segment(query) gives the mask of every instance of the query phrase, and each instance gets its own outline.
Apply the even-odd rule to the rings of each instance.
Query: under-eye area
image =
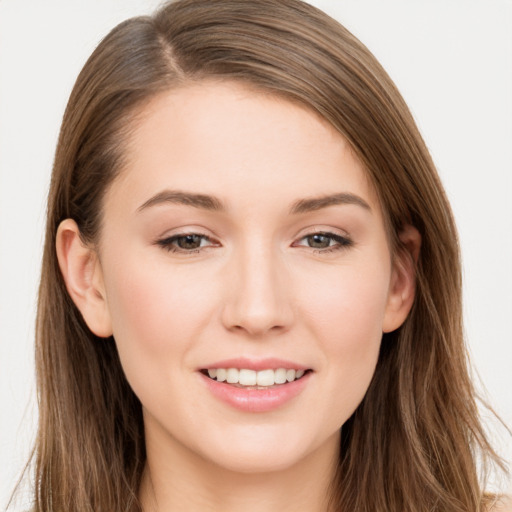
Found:
[[[266,388],[278,385],[283,385],[300,379],[312,372],[311,368],[306,370],[289,368],[267,369],[258,371],[248,369],[226,368],[214,368],[212,369],[202,369],[201,373],[218,382],[224,382],[239,387],[259,389]]]

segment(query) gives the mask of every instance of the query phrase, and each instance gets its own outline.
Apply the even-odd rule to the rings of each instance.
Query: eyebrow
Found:
[[[212,196],[208,195],[185,192],[179,191],[165,190],[158,193],[149,199],[138,208],[137,211],[141,211],[153,206],[166,203],[179,204],[212,211],[225,211],[225,207],[220,200]]]
[[[141,205],[137,210],[139,212],[153,206],[167,203],[184,205],[206,210],[210,211],[225,212],[226,208],[220,199],[210,195],[200,194],[181,191],[165,190],[153,196]],[[310,212],[337,205],[354,205],[359,206],[371,212],[371,208],[365,200],[355,194],[343,192],[329,195],[325,195],[318,197],[306,198],[295,201],[290,209],[290,213],[294,215]]]
[[[355,194],[342,192],[330,195],[326,195],[318,197],[307,198],[296,201],[292,206],[290,212],[293,214],[300,214],[314,211],[336,205],[354,205],[359,206],[371,212],[371,208],[365,200]]]

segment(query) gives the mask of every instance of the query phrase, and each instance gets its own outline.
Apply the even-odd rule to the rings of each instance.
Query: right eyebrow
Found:
[[[156,205],[168,203],[185,205],[207,210],[212,211],[225,211],[226,209],[222,202],[217,198],[213,196],[173,190],[164,190],[154,195],[140,206],[138,207],[137,211],[139,212]]]

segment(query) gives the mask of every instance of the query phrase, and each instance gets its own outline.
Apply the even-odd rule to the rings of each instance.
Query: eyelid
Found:
[[[352,239],[346,232],[339,232],[342,231],[334,228],[324,228],[317,227],[313,228],[307,228],[306,232],[304,232],[296,237],[291,247],[303,247],[312,250],[313,253],[318,254],[324,254],[340,250],[347,249],[355,244]],[[297,243],[315,235],[323,235],[338,243],[336,243],[324,248],[317,248],[311,247],[306,244]]]
[[[327,226],[311,226],[300,230],[298,234],[293,238],[296,240],[302,239],[316,234],[320,234],[331,235],[335,237],[339,237],[350,240],[351,238],[350,234],[346,231],[341,229]]]
[[[188,229],[175,233],[159,237],[154,243],[159,246],[169,251],[169,252],[185,254],[193,254],[202,251],[211,247],[220,246],[220,243],[213,237],[201,231],[202,230],[191,228],[193,229]],[[175,241],[188,236],[197,236],[202,238],[200,239],[210,242],[210,245],[206,246],[201,245],[197,248],[191,249],[184,249],[174,245]]]

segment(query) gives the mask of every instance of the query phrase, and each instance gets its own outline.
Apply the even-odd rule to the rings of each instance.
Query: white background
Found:
[[[460,231],[464,259],[466,328],[471,356],[490,401],[508,424],[512,425],[512,175],[512,0],[319,0],[314,3],[339,19],[373,51],[400,88],[414,115],[432,153],[451,200]],[[35,304],[41,254],[45,200],[60,120],[75,77],[99,40],[118,22],[130,16],[149,12],[161,2],[149,0],[0,0],[0,505],[2,509],[28,455],[36,421],[33,351]],[[512,461],[512,438],[502,437],[498,444],[502,455]]]

